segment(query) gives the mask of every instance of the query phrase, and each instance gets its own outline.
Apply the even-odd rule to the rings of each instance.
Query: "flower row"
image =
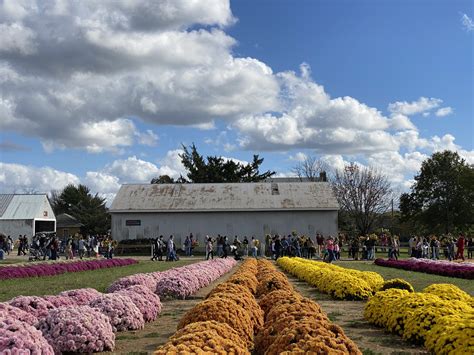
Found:
[[[370,298],[365,307],[364,317],[370,322],[402,336],[405,340],[424,345],[430,351],[437,354],[474,354],[474,298],[452,284],[433,284],[424,289],[423,292],[412,292],[395,288],[378,292]]]
[[[218,353],[249,354],[253,347],[254,332],[263,325],[263,313],[256,301],[254,294],[257,288],[256,269],[256,259],[247,259],[230,279],[213,289],[204,300],[188,311],[180,321],[177,332],[162,346],[156,350],[155,354],[184,353]]]
[[[113,350],[115,345],[115,331],[142,329],[146,322],[155,321],[162,309],[159,293],[161,280],[171,280],[172,276],[176,277],[180,274],[188,276],[179,278],[181,283],[172,287],[172,293],[166,283],[162,285],[166,296],[175,295],[180,296],[187,295],[208,284],[232,268],[235,262],[229,259],[203,262],[156,273],[131,275],[112,285],[109,289],[111,293],[103,294],[94,289],[86,288],[66,291],[54,296],[19,296],[6,303],[0,303],[0,353],[7,352],[15,353],[26,352],[48,354],[66,352],[75,352],[86,353]]]
[[[114,259],[92,260],[51,263],[41,263],[29,265],[0,267],[0,280],[19,278],[33,277],[52,276],[69,272],[76,272],[123,266],[139,263],[134,259],[128,259]]]
[[[261,260],[259,264],[259,271],[257,277],[259,281],[259,288],[261,297],[259,304],[265,314],[265,321],[263,326],[256,336],[255,341],[255,353],[269,355],[284,353],[293,353],[302,354],[307,353],[330,354],[361,354],[356,344],[344,334],[342,328],[330,322],[327,316],[316,302],[302,296],[295,291],[284,274],[278,271],[269,261]]]
[[[361,300],[366,299],[372,295],[382,287],[384,283],[384,279],[378,273],[372,272],[349,269],[326,263],[298,258],[292,258],[284,257],[278,259],[277,264],[286,271],[300,279],[304,280],[316,288],[321,292],[329,294],[333,297],[338,299],[355,300]]]
[[[425,259],[410,258],[410,259],[401,260],[387,259],[389,260],[381,259],[377,259],[373,262],[379,266],[390,267],[412,271],[421,272],[438,275],[468,279],[474,279],[474,264],[470,263],[459,263],[444,261]]]
[[[296,293],[285,275],[277,271],[270,261],[249,259],[245,261],[236,273],[226,282],[219,285],[210,292],[206,299],[187,312],[178,325],[178,331],[162,346],[154,353],[158,355],[173,353],[211,353],[258,354],[303,353],[307,352],[361,354],[356,345],[346,336],[341,328],[331,323],[318,304]],[[257,304],[256,297],[260,299]]]

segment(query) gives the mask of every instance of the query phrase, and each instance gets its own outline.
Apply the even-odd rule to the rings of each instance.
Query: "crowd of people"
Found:
[[[14,242],[10,235],[6,236],[0,233],[0,250],[8,255],[17,247],[17,256],[28,256],[30,260],[58,260],[61,254],[67,260],[76,258],[95,257],[102,255],[107,258],[113,258],[114,251],[118,243],[108,235],[89,235],[83,236],[79,234],[62,238],[60,238],[54,233],[37,233],[29,240],[28,235],[19,235],[17,240]]]

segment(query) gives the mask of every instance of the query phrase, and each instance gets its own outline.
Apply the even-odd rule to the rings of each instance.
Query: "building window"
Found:
[[[141,224],[141,220],[126,220],[126,226],[140,226]]]

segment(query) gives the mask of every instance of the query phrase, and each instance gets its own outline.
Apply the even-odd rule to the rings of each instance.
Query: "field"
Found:
[[[369,323],[364,317],[365,300],[336,300],[327,294],[321,292],[306,282],[286,273],[289,282],[299,294],[317,303],[327,315],[330,322],[340,326],[348,337],[356,344],[364,355],[377,354],[429,354],[423,347],[404,340],[399,336]],[[50,277],[15,279],[2,281],[0,289],[0,301],[6,301],[18,295],[34,295],[38,296],[56,294],[65,290],[92,287],[103,293],[111,283],[122,277],[139,273],[149,273],[192,264],[202,260],[201,258],[183,259],[178,262],[153,262],[140,257],[140,262],[134,265],[90,271],[65,274]],[[143,329],[123,331],[116,333],[114,352],[133,354],[147,354],[167,343],[169,337],[175,333],[179,323],[186,313],[204,301],[208,293],[218,285],[233,278],[243,264],[239,263],[228,273],[213,281],[185,299],[162,298],[163,309],[157,319],[146,323]],[[335,265],[362,271],[375,271],[385,279],[402,278],[412,284],[416,291],[420,291],[430,284],[437,283],[451,283],[472,295],[474,291],[472,280],[466,280],[426,274],[377,266],[368,261],[337,261]],[[256,355],[261,351],[254,351]]]

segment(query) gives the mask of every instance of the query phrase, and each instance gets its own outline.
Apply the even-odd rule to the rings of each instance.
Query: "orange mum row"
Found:
[[[168,340],[168,342],[158,349],[154,354],[174,354],[190,352],[204,354],[249,354],[253,347],[254,332],[258,331],[263,324],[263,313],[254,296],[257,286],[257,264],[255,259],[248,259],[241,266],[226,282],[219,285],[210,292],[206,299],[198,304],[185,314],[178,326],[178,332]]]
[[[268,355],[290,353],[309,353],[354,354],[361,354],[355,343],[346,336],[340,327],[330,322],[317,303],[307,298],[303,297],[295,291],[284,274],[278,271],[271,262],[260,259],[259,263],[257,295],[263,296],[258,303],[265,313],[265,321],[263,326],[256,336],[255,341],[255,353]]]

